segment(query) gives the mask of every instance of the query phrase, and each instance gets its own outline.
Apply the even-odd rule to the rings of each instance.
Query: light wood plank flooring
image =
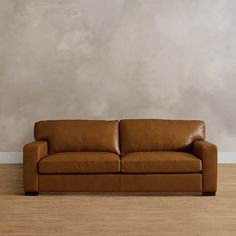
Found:
[[[232,236],[236,235],[236,165],[231,164],[219,165],[219,182],[217,196],[213,197],[190,196],[173,194],[169,195],[152,193],[148,194],[114,193],[71,193],[49,194],[42,194],[36,197],[27,197],[23,195],[22,182],[22,165],[2,165],[0,167],[0,236],[8,235],[41,236],[61,235],[102,236],[134,235],[135,236],[173,235],[216,236]]]

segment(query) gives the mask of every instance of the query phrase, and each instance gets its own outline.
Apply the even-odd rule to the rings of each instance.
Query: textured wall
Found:
[[[42,119],[73,118],[88,118],[111,119],[149,117],[156,118],[203,119],[207,122],[208,139],[217,143],[221,151],[236,151],[236,29],[236,1],[209,0],[79,0],[0,0],[0,143],[0,151],[21,151],[23,143],[33,140],[33,122]]]

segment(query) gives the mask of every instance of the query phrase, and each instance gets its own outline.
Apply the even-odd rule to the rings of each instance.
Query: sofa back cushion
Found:
[[[193,120],[172,120],[150,119],[139,119],[135,120],[120,120],[120,137],[121,153],[135,152],[144,151],[189,151],[191,148],[193,140],[203,140],[205,137],[205,125],[203,121]]]
[[[118,121],[86,120],[50,120],[46,121],[40,121],[35,123],[34,135],[36,140],[47,140],[49,145],[49,150],[50,154],[60,152],[93,151],[111,152],[119,154],[119,127]]]

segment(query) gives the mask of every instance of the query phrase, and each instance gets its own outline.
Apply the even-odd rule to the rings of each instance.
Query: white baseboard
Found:
[[[19,163],[23,163],[23,153],[21,152],[0,152],[0,164],[10,164]]]
[[[218,163],[236,163],[236,152],[218,152]]]
[[[23,153],[21,152],[0,152],[0,164],[10,164],[19,163],[23,163]],[[236,163],[236,152],[219,152],[218,155],[218,162],[221,163]]]

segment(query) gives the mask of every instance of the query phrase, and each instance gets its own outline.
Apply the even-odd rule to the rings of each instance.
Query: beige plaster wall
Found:
[[[149,118],[202,119],[206,121],[208,139],[218,144],[220,151],[236,151],[236,16],[236,1],[230,0],[94,0],[0,0],[0,151],[21,151],[23,144],[33,139],[33,125],[36,120],[45,119],[75,118],[94,119]]]

